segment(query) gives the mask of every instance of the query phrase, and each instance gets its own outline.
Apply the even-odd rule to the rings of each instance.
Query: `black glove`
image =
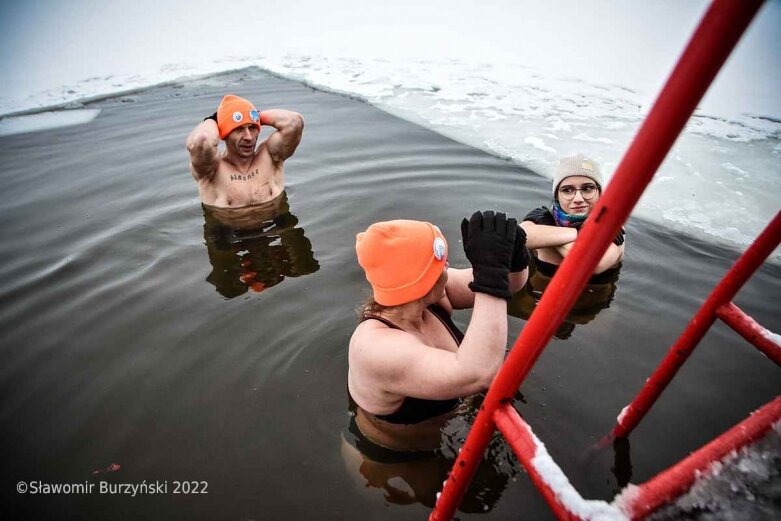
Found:
[[[216,124],[217,122],[217,112],[215,112],[215,113],[203,119],[205,120],[202,121],[205,121],[209,119],[211,119],[215,121]]]
[[[473,281],[469,283],[469,288],[475,292],[480,292],[508,300],[512,297],[509,287],[510,262],[513,255],[513,248],[516,235],[517,221],[512,218],[508,219],[504,213],[495,214],[491,211],[475,212],[468,221],[464,219],[461,224],[462,237],[465,253],[473,268]]]
[[[520,272],[529,266],[529,253],[526,247],[526,242],[527,238],[526,233],[520,226],[517,226],[512,256],[510,264],[510,272],[513,273]]]

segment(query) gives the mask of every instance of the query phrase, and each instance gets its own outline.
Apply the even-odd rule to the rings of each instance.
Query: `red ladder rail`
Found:
[[[730,454],[758,440],[769,432],[773,425],[781,421],[781,396],[757,410],[747,418],[671,467],[661,472],[644,483],[627,488],[610,503],[597,500],[586,500],[570,485],[560,468],[551,459],[544,445],[534,435],[530,427],[510,404],[501,405],[495,412],[494,417],[497,426],[558,519],[574,520],[598,517],[617,519],[624,517],[630,519],[641,519],[686,491],[702,472],[707,472],[714,461],[721,461]]]
[[[776,364],[781,365],[781,344],[775,342],[769,338],[769,332],[732,302],[721,305],[716,311],[716,314],[719,318],[756,347],[766,356],[775,362]]]
[[[621,509],[632,519],[641,519],[688,490],[697,477],[699,472],[706,471],[714,461],[720,461],[732,452],[758,440],[768,433],[772,426],[781,420],[781,396],[763,406],[741,422],[676,464],[644,483],[633,488],[625,501],[621,502]]]
[[[744,284],[781,242],[781,212],[778,212],[771,222],[740,258],[736,262],[709,296],[679,338],[671,347],[664,359],[645,384],[634,400],[623,410],[611,435],[617,438],[627,437],[643,418],[716,320],[719,317],[750,341],[769,358],[777,363],[781,363],[781,348],[764,335],[765,330],[751,318],[730,302]]]
[[[537,452],[537,444],[531,429],[510,403],[499,405],[494,414],[494,420],[498,429],[503,435],[518,459],[524,467],[532,481],[558,519],[565,519],[572,514],[557,500],[556,493],[533,464],[533,460]]]
[[[620,163],[609,185],[593,211],[593,217],[587,220],[570,254],[566,257],[514,345],[505,363],[493,381],[465,443],[444,486],[442,493],[430,517],[430,521],[449,521],[457,508],[496,427],[494,413],[501,404],[510,403],[516,391],[581,292],[601,257],[634,207],[707,89],[763,2],[759,0],[715,0],[707,11],[654,105]]]
[[[562,471],[550,457],[541,441],[537,439],[532,430],[511,404],[503,404],[495,412],[494,417],[498,430],[503,434],[514,453],[558,519],[572,520],[585,519],[602,514],[609,518],[615,519],[627,515],[621,508],[599,500],[589,500],[582,498],[570,483]]]

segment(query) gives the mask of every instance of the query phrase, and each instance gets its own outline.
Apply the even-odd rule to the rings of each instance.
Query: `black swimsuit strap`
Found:
[[[427,307],[426,310],[430,311],[446,328],[459,346],[464,336],[463,334],[454,323],[449,313],[441,306],[437,304],[432,304]],[[365,314],[360,318],[360,323],[371,319],[376,320],[393,329],[404,331],[404,329],[398,326],[389,320],[380,316]]]
[[[390,328],[403,331],[403,329],[399,327],[390,321],[382,317],[373,315],[368,315],[366,314],[361,317],[360,322],[361,323],[367,320],[376,320],[382,323]]]
[[[463,340],[464,335],[458,327],[454,323],[449,313],[441,306],[437,304],[434,304],[427,307],[427,308],[445,327],[459,346]]]

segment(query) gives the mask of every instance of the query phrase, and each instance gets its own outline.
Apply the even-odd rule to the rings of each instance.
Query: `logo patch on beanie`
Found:
[[[582,169],[587,171],[592,172],[594,171],[594,168],[591,162],[587,161],[582,161],[581,163],[581,167]]]
[[[253,122],[257,122],[259,119],[259,112],[255,109],[254,109],[249,112],[250,118]]]
[[[238,122],[242,121],[243,117],[242,113],[238,111],[237,111],[233,113],[232,118],[234,121],[235,122],[239,123]]]
[[[440,261],[444,259],[446,252],[446,245],[444,240],[439,237],[435,237],[433,244],[433,252],[436,259]]]

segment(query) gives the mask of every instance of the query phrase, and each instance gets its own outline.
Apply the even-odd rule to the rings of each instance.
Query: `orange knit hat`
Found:
[[[223,139],[235,129],[240,126],[250,123],[255,123],[260,130],[259,112],[254,105],[245,99],[234,95],[226,95],[222,100],[217,110],[217,119],[220,139]]]
[[[422,297],[431,290],[442,273],[446,263],[448,250],[446,240],[438,227],[426,222],[406,220],[396,220],[372,224],[365,232],[356,235],[356,250],[359,263],[364,270],[367,278],[373,288],[374,298],[380,305],[393,306],[410,302]]]

